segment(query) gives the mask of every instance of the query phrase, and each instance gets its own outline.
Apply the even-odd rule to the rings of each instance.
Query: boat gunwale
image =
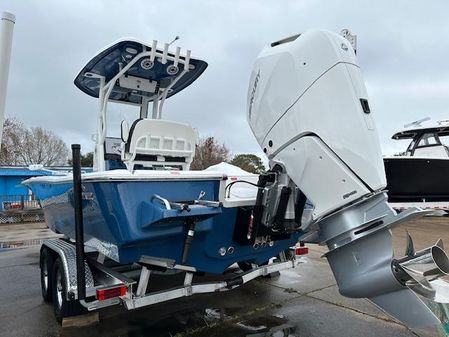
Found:
[[[82,182],[139,182],[146,181],[150,182],[155,181],[199,181],[210,180],[223,181],[228,179],[228,175],[224,173],[211,174],[210,172],[194,171],[196,173],[181,171],[162,171],[151,172],[151,174],[137,174],[133,173],[125,174],[114,174],[114,171],[107,171],[103,172],[95,172],[82,174],[81,178]],[[60,176],[62,175],[54,176],[45,176],[33,177],[23,181],[22,184],[26,185],[38,183],[59,184],[73,183],[73,178],[71,174]],[[158,172],[166,173],[162,174]]]

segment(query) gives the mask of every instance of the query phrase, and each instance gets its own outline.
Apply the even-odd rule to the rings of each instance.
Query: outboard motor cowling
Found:
[[[269,158],[283,162],[287,168],[292,179],[315,205],[314,218],[318,218],[370,192],[384,188],[386,182],[378,136],[368,102],[368,98],[354,51],[347,39],[330,32],[313,30],[281,43],[274,43],[264,48],[257,58],[251,77],[248,98],[247,118],[251,128],[260,145]]]

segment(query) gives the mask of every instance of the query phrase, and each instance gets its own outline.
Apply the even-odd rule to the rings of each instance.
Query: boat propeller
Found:
[[[390,229],[397,225],[421,217],[429,212],[412,208],[397,214],[388,204],[386,195],[379,194],[334,214],[326,219],[319,221],[318,225],[320,229],[320,241],[328,246],[329,250],[325,255],[330,265],[338,285],[340,293],[344,296],[352,298],[367,298],[385,312],[411,327],[423,327],[441,324],[438,319],[421,299],[425,298],[442,303],[449,303],[449,283],[438,278],[449,274],[449,260],[443,249],[443,244],[440,239],[435,245],[416,252],[411,237],[407,233],[407,244],[405,256],[400,258],[394,258],[392,236]]]
[[[409,233],[407,231],[407,247],[404,257],[392,261],[393,272],[398,281],[412,290],[416,293],[424,297],[439,303],[449,303],[449,283],[438,278],[449,274],[449,259],[445,252],[442,240],[440,239],[432,246],[415,253],[413,241]]]

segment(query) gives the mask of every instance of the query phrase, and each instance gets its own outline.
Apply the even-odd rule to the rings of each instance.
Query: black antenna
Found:
[[[168,45],[170,46],[171,45],[176,41],[180,39],[180,38],[178,35],[176,36],[175,37]]]

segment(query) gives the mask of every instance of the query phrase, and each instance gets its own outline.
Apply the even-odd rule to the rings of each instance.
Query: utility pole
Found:
[[[7,89],[10,60],[12,44],[13,32],[15,22],[16,18],[14,14],[7,12],[2,12],[0,19],[0,145],[2,140],[4,118]]]

